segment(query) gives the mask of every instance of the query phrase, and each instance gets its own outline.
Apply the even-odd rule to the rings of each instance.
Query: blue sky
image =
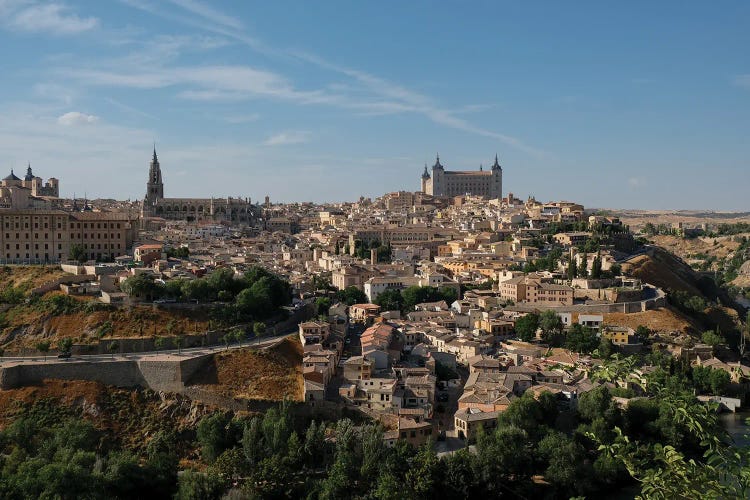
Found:
[[[436,151],[448,169],[473,169],[490,164],[497,152],[504,167],[504,192],[546,200],[572,199],[593,207],[668,209],[750,210],[750,55],[750,2],[425,2],[412,1],[230,2],[187,0],[56,1],[0,0],[0,169],[23,171],[29,160],[37,175],[60,177],[63,195],[136,199],[143,196],[152,142],[156,141],[168,196],[248,196],[254,199],[340,201],[402,189],[417,190],[424,163],[432,164]]]

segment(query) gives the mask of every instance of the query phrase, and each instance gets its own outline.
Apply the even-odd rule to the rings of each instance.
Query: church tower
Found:
[[[445,172],[444,168],[440,162],[439,153],[436,157],[436,161],[432,168],[432,177],[431,188],[427,194],[435,196],[444,196],[446,187],[445,184]]]
[[[154,146],[152,161],[151,159],[149,173],[149,177],[147,183],[147,192],[144,200],[146,204],[151,205],[155,204],[156,201],[161,199],[164,197],[162,177],[160,166]]]
[[[428,188],[431,178],[427,168],[427,164],[425,163],[424,167],[424,171],[421,178],[421,192],[425,194],[429,193],[428,192]]]
[[[490,199],[502,199],[502,175],[503,173],[501,165],[499,163],[497,153],[491,169],[492,174],[492,178],[489,193],[490,191]]]

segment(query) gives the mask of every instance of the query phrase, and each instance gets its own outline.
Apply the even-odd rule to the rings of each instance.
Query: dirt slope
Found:
[[[703,329],[695,320],[687,317],[678,311],[672,308],[660,308],[631,314],[617,313],[604,314],[604,323],[623,326],[635,329],[642,324],[655,332],[667,334],[675,331],[686,334],[691,334],[695,335],[701,333]]]
[[[79,381],[46,380],[40,385],[0,391],[0,430],[20,415],[42,407],[45,414],[79,417],[88,420],[97,428],[105,432],[109,439],[120,442],[125,448],[137,451],[143,450],[151,438],[158,432],[190,433],[200,419],[211,411],[210,407],[173,394],[159,394],[146,390],[129,390],[106,386],[97,382]],[[192,438],[180,439],[180,455],[184,457],[195,455],[192,445]]]
[[[60,338],[71,337],[77,343],[86,343],[98,341],[103,332],[106,337],[172,336],[176,334],[207,330],[208,324],[208,313],[204,310],[160,309],[149,306],[137,306],[121,309],[105,307],[89,313],[81,311],[68,314],[52,314],[41,311],[30,305],[20,304],[8,309],[2,316],[4,321],[0,326],[0,346],[9,351],[23,347],[33,347],[40,339],[50,340],[54,346]],[[79,299],[86,302],[91,299]]]
[[[236,398],[280,401],[287,398],[297,402],[303,399],[303,381],[301,369],[303,351],[300,342],[295,338],[287,338],[271,349],[257,351],[249,349],[234,350],[216,355],[213,364],[198,374],[191,382],[201,388],[213,391],[225,396]]]
[[[0,290],[10,286],[17,287],[25,290],[29,290],[56,279],[70,274],[63,272],[58,266],[2,266],[0,269]]]
[[[653,251],[648,254],[639,255],[625,262],[622,267],[624,273],[639,278],[643,281],[657,286],[663,289],[681,290],[694,295],[703,295],[698,285],[698,275],[686,263],[662,248],[652,247]]]

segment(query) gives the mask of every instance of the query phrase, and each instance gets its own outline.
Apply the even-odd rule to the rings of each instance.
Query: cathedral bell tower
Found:
[[[162,177],[160,166],[154,146],[152,159],[150,164],[146,195],[144,200],[147,205],[153,205],[158,200],[164,197]]]

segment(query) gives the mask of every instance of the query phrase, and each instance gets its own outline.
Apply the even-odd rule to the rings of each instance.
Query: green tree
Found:
[[[201,419],[198,424],[196,431],[196,437],[201,450],[201,457],[208,463],[213,463],[232,443],[230,428],[231,420],[228,415],[220,412],[216,412]]]
[[[182,298],[182,292],[183,286],[186,280],[182,279],[171,279],[165,283],[164,288],[164,295],[173,299],[178,300]]]
[[[164,337],[156,337],[154,340],[154,345],[157,351],[159,351],[167,345],[167,339]]]
[[[382,311],[401,311],[404,301],[404,300],[399,289],[386,289],[378,295],[374,302],[376,304],[380,306]]]
[[[590,275],[591,279],[597,279],[601,278],[602,274],[602,261],[601,256],[597,254],[592,263],[592,267]]]
[[[566,336],[565,343],[565,347],[570,350],[575,352],[587,354],[596,349],[600,342],[596,332],[577,323],[571,326]]]
[[[241,442],[244,455],[250,466],[254,467],[265,457],[265,445],[263,441],[263,436],[261,426],[261,417],[253,417],[250,421],[244,428]]]
[[[719,369],[712,369],[709,376],[709,381],[711,389],[713,395],[725,395],[725,392],[730,383],[731,379],[729,373],[723,370]]]
[[[84,245],[78,244],[74,244],[70,246],[68,258],[73,261],[81,263],[85,262],[87,258],[86,251],[83,246]]]
[[[638,325],[635,331],[635,335],[636,339],[640,342],[645,342],[649,338],[652,333],[650,329],[643,325]]]
[[[545,479],[553,484],[559,496],[570,496],[574,493],[581,494],[587,493],[590,487],[589,479],[590,475],[585,473],[585,451],[581,445],[559,432],[552,432],[543,438],[539,444],[539,453],[546,458],[546,468],[544,472]]]
[[[253,325],[253,332],[259,344],[261,337],[263,337],[264,336],[266,331],[266,327],[265,323],[261,322],[255,322]]]
[[[581,278],[586,278],[589,276],[588,269],[588,256],[586,252],[584,252],[582,256],[581,263],[577,270],[578,272],[578,277]]]
[[[438,459],[432,448],[432,442],[430,441],[421,447],[412,461],[411,466],[406,473],[405,478],[405,483],[408,487],[411,493],[410,498],[421,499],[433,499],[437,494],[435,477],[438,467]]]
[[[597,348],[598,356],[604,359],[608,359],[615,353],[616,349],[615,345],[610,339],[606,338],[601,338],[601,339]]]
[[[172,343],[174,347],[178,350],[178,354],[181,354],[181,349],[184,343],[184,339],[181,335],[177,335],[173,337],[172,338]]]
[[[205,278],[197,278],[199,279],[187,280],[182,280],[181,289],[181,293],[184,298],[191,301],[198,301],[200,302],[210,300],[212,293],[212,289]]]
[[[181,247],[167,248],[166,253],[168,258],[172,258],[185,259],[189,257],[190,252],[188,246],[179,246]]]
[[[554,343],[556,339],[563,331],[563,325],[561,317],[557,315],[557,313],[553,310],[549,309],[542,312],[539,317],[539,326],[542,331],[542,338],[545,342]]]
[[[677,394],[665,388],[661,388],[654,394],[658,402],[644,400],[643,404],[656,405],[663,419],[682,429],[683,436],[693,442],[702,443],[701,459],[697,460],[678,448],[682,444],[666,444],[662,441],[650,442],[627,433],[615,426],[616,439],[610,444],[599,443],[600,452],[621,462],[626,468],[629,474],[641,484],[641,497],[649,498],[746,498],[750,492],[750,477],[747,473],[747,461],[750,457],[750,449],[727,446],[724,433],[718,422],[714,405],[707,405],[699,402],[690,394]],[[640,415],[635,418],[635,429],[642,429],[650,423]]]
[[[226,489],[225,482],[217,473],[209,469],[207,472],[198,472],[190,470],[185,471],[180,475],[178,483],[178,489],[175,498],[178,500],[219,500],[223,495]]]
[[[73,342],[72,338],[68,337],[66,337],[58,341],[58,349],[61,353],[65,353],[66,354],[71,353],[71,351],[73,346]]]
[[[570,261],[569,265],[567,269],[567,276],[569,280],[575,279],[577,276],[578,272],[577,267],[576,260],[573,256],[570,260]]]
[[[714,348],[721,344],[725,342],[724,338],[713,331],[709,330],[704,332],[701,337],[702,343],[709,345]]]
[[[329,290],[331,287],[331,282],[330,277],[322,274],[315,274],[312,278],[312,286],[314,290]]]
[[[206,279],[206,283],[211,290],[213,295],[217,297],[220,292],[226,292],[225,296],[228,295],[233,296],[243,288],[244,288],[244,282],[236,279],[234,271],[228,267],[221,267],[214,270]]]
[[[342,302],[349,306],[356,304],[367,303],[368,301],[366,294],[361,290],[355,286],[350,286],[342,290],[337,291],[337,299]]]
[[[50,345],[51,345],[49,341],[41,341],[36,344],[36,349],[44,355],[44,359],[46,362],[46,356],[50,349]]]
[[[535,313],[529,313],[517,319],[515,323],[515,330],[520,339],[527,342],[535,338],[537,329],[539,328],[539,315]]]
[[[112,360],[114,357],[114,353],[118,351],[120,346],[118,342],[113,340],[114,341],[110,341],[107,347],[110,352]]]
[[[331,299],[327,297],[318,297],[315,302],[316,314],[318,316],[324,316],[328,317],[329,310],[331,306]]]
[[[153,300],[163,295],[165,289],[163,286],[155,282],[153,276],[143,273],[141,273],[126,279],[121,285],[122,291],[132,297],[136,297],[147,300]]]
[[[463,479],[469,482],[467,489],[476,488],[480,482],[486,489],[487,497],[498,498],[507,495],[509,489],[513,490],[516,485],[529,479],[533,472],[533,452],[528,432],[509,422],[512,418],[506,420],[492,432],[480,431],[477,436],[476,455],[472,468],[476,475],[473,482],[470,477]]]

